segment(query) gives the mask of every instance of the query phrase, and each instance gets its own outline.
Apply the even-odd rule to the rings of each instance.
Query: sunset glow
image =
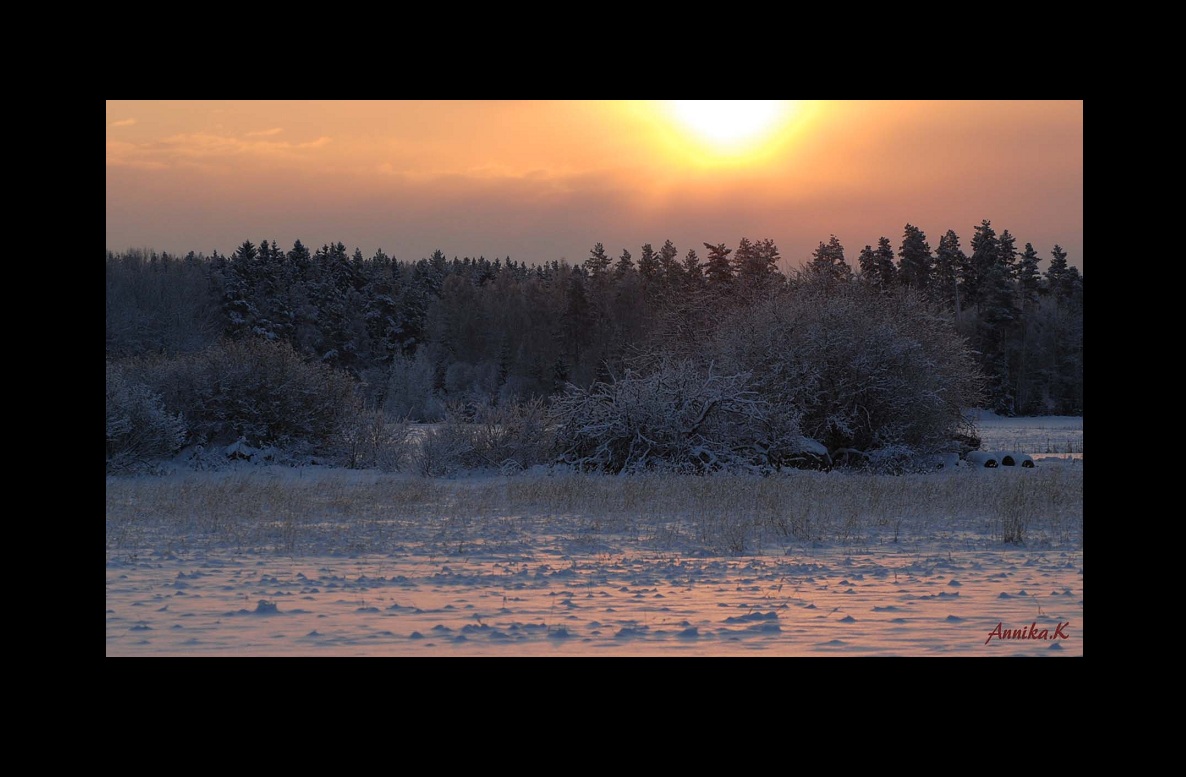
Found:
[[[706,149],[720,156],[737,157],[759,150],[781,131],[792,115],[792,101],[766,100],[670,100],[670,111],[681,127]]]
[[[817,246],[835,234],[853,258],[884,235],[898,246],[906,223],[918,226],[934,246],[948,229],[957,232],[966,248],[976,225],[987,219],[1047,257],[1056,243],[1067,251],[1069,264],[1083,267],[1083,101],[700,101],[692,100],[128,101],[106,100],[106,246],[109,250],[148,249],[173,253],[229,253],[245,240],[317,246],[340,241],[370,257],[376,250],[412,262],[440,249],[448,256],[510,257],[531,263],[581,262],[598,241],[615,253],[672,240],[681,254],[706,242],[735,244],[742,236],[775,241],[788,268],[803,264]]]

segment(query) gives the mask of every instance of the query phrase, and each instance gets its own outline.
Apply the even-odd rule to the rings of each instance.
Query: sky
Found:
[[[690,247],[704,260],[704,245],[772,239],[781,251],[783,270],[799,267],[835,234],[855,269],[860,250],[886,236],[897,251],[908,223],[922,230],[934,250],[947,230],[954,230],[967,254],[977,226],[987,219],[998,236],[1008,229],[1020,251],[1031,242],[1046,270],[1054,245],[1062,246],[1069,264],[1083,270],[1084,101],[585,101],[581,100],[471,101],[157,101],[107,100],[106,111],[106,249],[117,252],[139,249],[177,254],[229,254],[245,241],[270,240],[286,251],[298,240],[312,250],[338,242],[371,258],[377,251],[410,263],[441,250],[446,257],[504,258],[535,265],[560,260],[579,265],[597,242],[614,258],[671,240],[682,258]]]

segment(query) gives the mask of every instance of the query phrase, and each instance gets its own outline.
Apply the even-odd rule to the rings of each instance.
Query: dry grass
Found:
[[[1068,418],[1060,419],[1058,423],[1043,424],[1026,418],[1000,419],[980,430],[981,449],[1025,452],[1031,455],[1076,455],[1081,458],[1083,454],[1083,428],[1082,419]]]
[[[962,470],[900,477],[847,473],[794,472],[779,477],[642,475],[612,476],[565,473],[438,479],[366,471],[271,468],[258,467],[232,472],[195,472],[154,477],[106,478],[106,549],[123,553],[228,547],[250,552],[309,554],[397,553],[411,547],[443,554],[492,552],[550,541],[575,553],[624,544],[688,554],[735,555],[777,553],[796,547],[836,544],[854,548],[891,543],[907,544],[957,540],[970,545],[1013,543],[1030,547],[1082,547],[1083,511],[1082,465],[1068,462],[1024,470]]]

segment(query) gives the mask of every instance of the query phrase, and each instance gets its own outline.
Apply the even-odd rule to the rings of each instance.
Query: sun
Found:
[[[740,157],[758,153],[777,139],[780,132],[789,122],[794,112],[794,101],[780,100],[668,100],[668,111],[674,122],[702,152],[720,158]]]

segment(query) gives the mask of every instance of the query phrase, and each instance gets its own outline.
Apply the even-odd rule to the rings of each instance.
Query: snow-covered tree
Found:
[[[291,345],[246,337],[173,359],[159,360],[144,367],[139,373],[143,382],[160,395],[168,412],[185,416],[189,443],[228,444],[240,439],[255,447],[272,446],[294,452],[317,451],[337,433],[343,417],[355,403],[355,381],[347,374],[320,363],[308,363]]]
[[[954,437],[966,431],[963,410],[979,405],[981,379],[968,347],[957,334],[950,317],[915,290],[901,288],[886,294],[864,284],[836,284],[823,274],[808,273],[792,292],[734,313],[706,345],[704,355],[726,373],[749,373],[748,387],[769,404],[797,416],[803,435],[824,444],[835,459],[847,454],[858,461],[895,452],[917,454],[952,450]]]
[[[804,443],[793,415],[774,414],[773,408],[748,386],[748,374],[721,374],[710,365],[698,365],[688,360],[674,361],[661,358],[658,363],[638,371],[631,370],[612,382],[597,382],[587,390],[572,386],[553,403],[552,414],[557,424],[556,441],[562,462],[582,469],[617,473],[657,469],[684,472],[701,472],[725,469],[769,470],[786,464],[804,453]]]
[[[396,418],[425,422],[434,422],[444,417],[445,405],[435,388],[435,370],[429,358],[427,349],[422,349],[413,356],[396,355],[389,369],[386,389],[382,407],[388,414]]]
[[[138,379],[134,372],[108,361],[106,365],[106,469],[108,473],[124,471],[148,464],[155,460],[170,456],[180,449],[185,439],[186,429],[183,414],[167,411],[161,396]]]

